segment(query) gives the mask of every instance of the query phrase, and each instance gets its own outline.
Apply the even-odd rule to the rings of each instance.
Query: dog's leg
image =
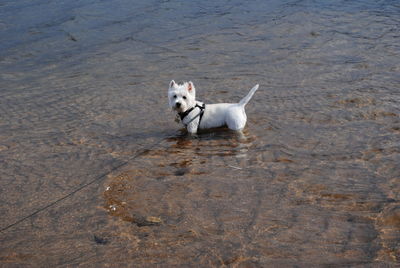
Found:
[[[236,135],[238,141],[242,142],[246,142],[247,141],[247,137],[246,136],[243,132],[243,129],[235,131],[235,135]]]
[[[230,110],[228,111],[226,115],[226,122],[229,129],[237,131],[242,130],[245,126],[246,125],[247,117],[245,113],[244,107],[240,105],[235,105],[228,109]]]
[[[199,120],[194,120],[194,122],[189,123],[187,127],[187,131],[191,134],[196,134],[197,132],[198,126],[199,125],[195,122]]]

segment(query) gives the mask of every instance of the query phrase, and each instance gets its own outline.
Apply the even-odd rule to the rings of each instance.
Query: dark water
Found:
[[[128,1],[23,1],[5,1],[0,3],[0,261],[3,267],[123,266],[280,267],[397,267],[400,258],[400,5],[398,1]],[[170,79],[194,81],[199,99],[206,102],[239,101],[256,82],[261,87],[247,107],[248,124],[242,136],[223,129],[188,137],[175,123],[166,98]]]

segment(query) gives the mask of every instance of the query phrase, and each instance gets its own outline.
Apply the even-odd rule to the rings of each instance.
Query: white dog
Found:
[[[227,126],[231,129],[237,131],[242,130],[245,126],[247,118],[245,111],[245,106],[249,101],[259,86],[258,84],[251,89],[247,96],[242,99],[239,103],[233,103],[205,104],[195,100],[195,88],[192,82],[186,82],[182,84],[177,84],[173,79],[169,85],[168,97],[170,107],[177,112],[177,120],[180,120],[190,133],[195,133],[200,129],[214,128],[223,126]]]

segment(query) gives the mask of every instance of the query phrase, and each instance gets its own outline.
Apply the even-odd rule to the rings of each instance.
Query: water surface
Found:
[[[0,263],[7,267],[36,266],[180,266],[299,267],[322,266],[396,267],[400,257],[400,117],[399,35],[400,5],[395,1],[220,1],[92,1],[3,1],[0,5],[0,181],[2,185],[0,192]],[[166,97],[170,79],[194,81],[198,98],[208,103],[240,100],[255,83],[261,86],[247,107],[248,125],[241,136],[225,129],[205,132],[193,137],[186,135],[174,121]]]

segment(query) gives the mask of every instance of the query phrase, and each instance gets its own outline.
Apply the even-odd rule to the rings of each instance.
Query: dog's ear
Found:
[[[190,80],[188,83],[187,89],[190,93],[194,93],[194,86],[192,82]]]
[[[172,80],[171,81],[169,85],[170,88],[174,87],[176,83],[174,82],[176,81]]]

